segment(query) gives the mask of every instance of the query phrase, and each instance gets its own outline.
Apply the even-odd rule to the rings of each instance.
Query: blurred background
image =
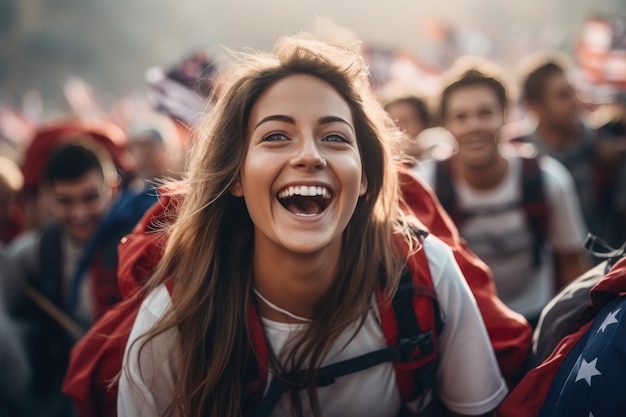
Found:
[[[35,120],[67,110],[68,95],[79,101],[85,87],[92,89],[100,103],[110,107],[120,96],[136,94],[145,90],[145,72],[148,67],[177,61],[196,48],[204,48],[219,56],[221,45],[237,50],[245,47],[270,49],[277,36],[303,30],[327,32],[339,25],[378,51],[401,51],[411,55],[426,72],[443,70],[460,54],[480,54],[494,59],[509,69],[520,59],[539,48],[559,49],[573,58],[586,24],[593,18],[607,18],[626,15],[626,0],[528,0],[523,2],[510,0],[441,0],[434,2],[391,0],[377,2],[322,0],[311,1],[253,0],[155,2],[151,0],[0,0],[0,103],[23,109],[29,118]],[[601,47],[608,49],[606,37],[625,36],[624,20],[615,20],[609,33],[600,28],[589,36]],[[622,56],[621,70],[626,71]],[[385,71],[383,63],[378,72]]]
[[[455,151],[455,139],[437,121],[438,98],[446,72],[456,59],[467,55],[482,55],[502,67],[509,87],[520,86],[520,64],[542,50],[558,51],[567,61],[568,81],[564,87],[567,115],[575,113],[576,132],[574,160],[586,192],[602,204],[594,215],[618,235],[615,241],[621,246],[626,235],[626,115],[626,0],[379,0],[205,0],[0,0],[0,335],[0,363],[0,399],[0,416],[74,416],[73,406],[60,391],[71,347],[99,315],[123,297],[115,284],[93,290],[102,302],[96,306],[83,291],[87,282],[115,282],[117,275],[117,245],[159,197],[153,186],[160,178],[180,176],[192,136],[189,131],[210,107],[208,94],[219,91],[218,68],[227,57],[226,48],[238,51],[246,48],[270,50],[278,37],[304,30],[314,32],[331,41],[358,45],[370,68],[370,82],[380,101],[388,105],[394,98],[413,96],[411,109],[392,117],[406,137],[405,152],[417,159],[445,159]],[[67,167],[81,166],[86,158],[58,154],[82,146],[107,171],[95,188],[112,191],[90,214],[90,236],[70,237],[73,224],[67,211],[51,209],[63,204],[84,210],[84,205],[56,195],[48,166]],[[497,134],[505,146],[535,130],[538,123],[513,93],[507,121]],[[83,180],[92,178],[88,169],[59,182],[72,190],[73,201],[94,202],[99,195],[82,195]],[[80,387],[92,398],[91,385],[76,383]],[[588,136],[581,122],[598,132]],[[71,294],[69,304],[60,294]],[[569,140],[569,129],[562,136]]]

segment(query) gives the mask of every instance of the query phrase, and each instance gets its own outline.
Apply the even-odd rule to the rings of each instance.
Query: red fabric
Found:
[[[588,323],[576,332],[562,339],[549,357],[539,366],[530,371],[522,380],[501,405],[497,412],[497,417],[525,417],[536,416],[543,404],[559,366],[589,327],[592,323]]]
[[[101,251],[96,251],[90,264],[89,269],[89,274],[91,278],[89,283],[94,305],[94,315],[97,321],[109,308],[124,299],[120,293],[117,281],[117,264],[106,266],[103,260],[104,253]]]
[[[591,303],[587,313],[590,321],[577,331],[563,338],[548,358],[540,365],[529,372],[501,405],[497,413],[497,417],[529,417],[536,416],[540,410],[549,391],[555,375],[564,359],[586,332],[593,322],[592,317],[612,300],[626,292],[626,258],[622,258],[613,267],[590,291]]]
[[[125,172],[130,172],[133,168],[132,161],[125,149],[127,138],[121,127],[107,121],[86,121],[75,119],[52,124],[39,129],[26,150],[22,167],[24,178],[23,190],[32,190],[37,188],[43,176],[46,160],[57,146],[79,135],[88,135],[92,137],[109,151],[117,167]]]
[[[262,401],[267,385],[269,356],[268,355],[267,345],[263,328],[257,309],[253,302],[249,302],[247,314],[249,328],[257,360],[257,379],[248,383],[246,389],[246,393],[248,397],[246,408],[250,414],[259,406]]]
[[[623,295],[626,290],[626,258],[622,258],[612,267],[608,274],[599,281],[592,289],[590,295],[592,306],[596,309],[600,309],[617,296]]]
[[[437,300],[425,250],[422,248],[414,255],[408,258],[407,266],[409,270],[413,272],[413,282],[416,288],[425,288],[425,291],[417,292],[414,300],[413,307],[416,315],[419,319],[420,332],[432,331],[435,350],[431,353],[411,362],[395,362],[394,366],[396,379],[402,399],[406,402],[414,400],[418,394],[415,390],[415,375],[414,371],[429,362],[437,359],[437,331],[434,313],[433,299]],[[377,296],[383,332],[388,346],[398,345],[399,330],[397,325],[398,321],[392,305],[384,300],[380,286],[377,290]],[[418,347],[412,357],[418,357],[421,353]],[[406,252],[406,245],[401,248]]]
[[[136,227],[132,234],[122,239],[119,252],[119,289],[125,300],[109,309],[74,347],[71,354],[70,362],[62,388],[62,392],[71,397],[76,405],[79,415],[83,417],[115,417],[117,413],[117,382],[113,383],[116,379],[122,363],[124,351],[131,329],[143,298],[143,293],[139,290],[154,268],[161,256],[165,241],[164,235],[160,233],[148,233],[151,223],[163,218],[164,206],[169,205],[169,199],[164,197],[161,204],[157,203],[150,209]]]
[[[467,246],[466,242],[460,238],[458,231],[450,218],[440,204],[432,190],[425,185],[405,168],[400,168],[400,176],[402,192],[405,202],[404,209],[406,213],[413,214],[424,224],[431,233],[439,238],[452,248],[455,258],[469,285],[476,300],[484,321],[501,370],[505,378],[510,381],[515,380],[523,369],[523,365],[529,351],[532,329],[524,317],[505,306],[498,297],[490,270]]]
[[[9,210],[8,216],[4,219],[6,220],[0,222],[0,242],[7,244],[11,242],[14,238],[22,232],[24,222],[22,209],[17,205],[12,205]]]
[[[77,408],[78,414],[83,417],[87,416],[112,417],[117,416],[117,396],[118,388],[116,377],[121,368],[124,351],[130,332],[143,298],[135,295],[109,309],[96,324],[75,346],[72,350],[70,362],[62,388],[62,392],[72,398]]]

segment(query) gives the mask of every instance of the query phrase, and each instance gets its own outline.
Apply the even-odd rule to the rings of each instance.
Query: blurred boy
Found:
[[[543,307],[559,288],[586,270],[588,263],[582,247],[584,228],[571,178],[565,169],[553,159],[526,160],[519,157],[505,157],[499,150],[499,132],[505,123],[507,102],[505,88],[498,80],[471,67],[444,88],[441,100],[441,115],[443,126],[457,139],[458,153],[448,160],[421,166],[419,171],[435,189],[440,200],[453,219],[472,250],[492,269],[495,283],[502,301],[514,310],[522,314],[532,323],[536,321]],[[555,254],[556,266],[552,261]]]

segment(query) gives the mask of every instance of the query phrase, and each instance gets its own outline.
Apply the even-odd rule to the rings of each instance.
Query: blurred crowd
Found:
[[[59,393],[71,347],[108,308],[122,299],[117,286],[117,246],[160,196],[159,179],[179,177],[183,172],[187,145],[195,139],[192,128],[202,115],[210,114],[212,99],[219,94],[219,68],[209,55],[202,50],[170,66],[150,68],[146,73],[146,100],[104,111],[86,94],[74,91],[73,114],[42,122],[29,120],[19,108],[0,107],[0,356],[1,416],[71,416],[75,412],[70,401]],[[556,292],[600,260],[584,251],[583,242],[588,232],[602,240],[607,249],[621,247],[626,240],[626,88],[618,87],[605,102],[584,101],[570,75],[574,65],[558,54],[541,53],[521,63],[517,74],[507,74],[488,60],[464,57],[434,76],[441,85],[436,94],[422,92],[391,79],[373,86],[390,118],[404,134],[403,163],[432,187],[471,249],[491,268],[498,293],[506,305],[536,325],[540,312]]]

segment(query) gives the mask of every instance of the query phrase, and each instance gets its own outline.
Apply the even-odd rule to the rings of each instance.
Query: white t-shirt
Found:
[[[475,301],[448,247],[437,238],[428,235],[424,243],[434,284],[438,297],[444,328],[439,339],[439,367],[437,373],[437,392],[443,403],[451,410],[459,414],[478,415],[495,409],[507,394],[507,387],[501,375],[490,342]],[[125,353],[124,368],[119,386],[118,403],[118,416],[140,417],[160,416],[171,399],[176,377],[175,367],[177,330],[173,329],[158,336],[146,345],[139,360],[143,374],[143,379],[139,376],[137,356],[141,335],[148,331],[171,304],[167,289],[162,285],[146,298],[135,321]],[[337,378],[335,384],[317,389],[323,416],[327,417],[353,415],[372,416],[396,416],[401,406],[401,400],[392,363],[385,363],[363,371]],[[350,329],[337,341],[323,362],[324,366],[385,347],[385,338],[376,312],[373,308],[364,325],[349,344],[345,344],[353,333]],[[273,350],[281,357],[283,347],[289,338],[307,324],[288,324],[262,319],[266,334]],[[291,415],[287,395],[283,395],[271,414],[275,417]],[[308,399],[302,403],[308,412]]]
[[[460,209],[476,213],[486,209],[508,207],[495,213],[473,215],[460,226],[460,235],[468,241],[469,246],[492,270],[499,297],[510,308],[529,318],[537,317],[542,309],[555,294],[556,286],[554,265],[552,251],[581,251],[586,231],[571,175],[559,162],[549,157],[540,157],[539,162],[549,213],[547,241],[543,251],[539,270],[535,270],[533,259],[533,235],[527,224],[525,212],[520,204],[522,197],[522,166],[520,157],[506,157],[509,165],[506,176],[497,186],[489,190],[476,190],[459,177],[453,180]],[[423,163],[413,170],[432,187],[435,187],[435,163]]]

